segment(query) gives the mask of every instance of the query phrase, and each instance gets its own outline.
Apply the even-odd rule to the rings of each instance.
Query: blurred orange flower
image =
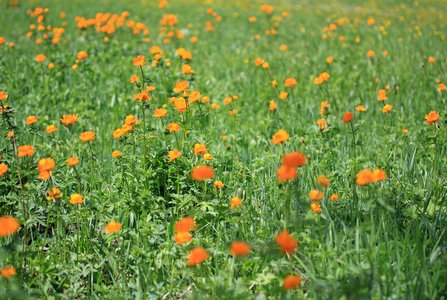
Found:
[[[291,254],[297,249],[298,243],[289,232],[288,230],[284,230],[278,234],[275,238],[276,243],[279,245],[280,249],[281,252],[284,253]]]

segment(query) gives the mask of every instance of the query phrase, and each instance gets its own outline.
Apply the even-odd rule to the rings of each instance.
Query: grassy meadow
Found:
[[[447,138],[446,134],[447,18],[445,0],[409,1],[307,1],[203,0],[79,1],[0,0],[0,299],[302,299],[445,299],[447,295]]]

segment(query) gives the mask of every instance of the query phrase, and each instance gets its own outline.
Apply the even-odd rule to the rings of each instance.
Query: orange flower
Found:
[[[319,78],[324,81],[328,81],[328,80],[330,77],[330,75],[326,72],[324,72],[320,74]]]
[[[160,109],[156,109],[154,112],[154,115],[152,115],[156,118],[165,117],[167,116],[167,111],[165,109],[161,108]]]
[[[305,165],[306,163],[306,158],[303,153],[299,152],[294,152],[287,154],[284,155],[283,160],[283,165],[289,167],[301,167]]]
[[[244,242],[233,242],[230,246],[230,251],[231,255],[236,256],[245,256],[249,254],[251,250],[249,246]]]
[[[2,163],[0,165],[0,177],[4,175],[8,170],[8,166],[6,164]]]
[[[193,72],[193,71],[192,67],[188,64],[184,64],[183,66],[182,64],[181,70],[182,74],[189,74]]]
[[[301,279],[299,275],[289,275],[284,278],[283,288],[284,290],[288,290],[293,289],[301,285]]]
[[[70,166],[74,166],[78,164],[79,163],[79,159],[76,157],[71,157],[73,158],[66,159],[67,164],[66,165]]]
[[[117,232],[121,230],[122,225],[120,223],[116,222],[110,222],[112,223],[108,223],[105,227],[105,231],[110,234],[111,233]]]
[[[168,125],[168,129],[170,132],[174,132],[172,131],[176,132],[181,130],[180,126],[176,123],[171,123]]]
[[[187,81],[180,81],[175,84],[175,88],[173,90],[178,93],[180,93],[186,90],[187,90],[187,89],[189,85]]]
[[[182,97],[178,98],[176,98],[174,102],[174,108],[178,111],[185,111],[189,106],[188,102]]]
[[[404,129],[403,128],[402,133],[405,133],[403,134],[410,132],[406,129]]]
[[[51,171],[54,169],[55,163],[51,158],[45,158],[47,159],[42,159],[38,162],[38,166],[37,167],[40,173],[45,173],[43,172]]]
[[[57,131],[57,129],[55,125],[49,125],[45,131],[49,134],[53,133],[53,132]]]
[[[212,105],[211,103],[211,108],[214,109],[220,108],[219,107],[219,105],[214,103]]]
[[[296,78],[287,78],[289,79],[285,79],[285,86],[288,87],[292,87],[296,85],[297,83],[295,79]]]
[[[206,149],[206,145],[199,143],[198,143],[194,145],[194,149],[193,149],[195,153],[195,155],[204,154],[208,152],[207,147]]]
[[[230,207],[231,209],[237,206],[242,206],[242,200],[236,196],[234,197],[229,201],[231,201],[231,205]]]
[[[426,114],[425,118],[427,121],[427,123],[425,124],[429,125],[434,124],[432,123],[436,122],[440,120],[440,115],[436,111],[432,111],[427,115]]]
[[[385,171],[380,169],[375,169],[372,175],[372,180],[375,182],[377,182],[385,180],[387,177],[387,175]]]
[[[16,233],[19,229],[21,225],[19,221],[18,220],[11,216],[4,216],[0,217],[0,237],[4,238]]]
[[[205,155],[204,153],[203,160],[207,161],[205,160],[211,160],[212,159],[212,155],[208,153],[206,153]]]
[[[386,113],[388,113],[393,107],[390,105],[388,104],[384,106],[382,111]]]
[[[378,94],[378,100],[382,101],[387,100],[386,92],[387,91],[383,89],[379,89]]]
[[[26,119],[26,123],[24,124],[29,125],[36,123],[38,120],[38,118],[32,115],[33,116],[28,116]]]
[[[327,101],[322,101],[320,104],[321,108],[325,108],[330,107],[330,106]]]
[[[125,124],[128,125],[133,125],[138,122],[135,116],[131,115],[127,115],[129,116],[126,116],[125,120]]]
[[[281,183],[285,181],[294,179],[298,176],[296,167],[294,166],[292,166],[282,165],[276,172],[279,178],[279,182]]]
[[[139,66],[143,66],[147,64],[147,62],[145,62],[145,56],[139,55],[137,57],[132,59],[133,65],[138,67]]]
[[[190,233],[188,232],[177,232],[175,235],[175,241],[177,244],[181,244],[186,243],[190,241],[191,241],[192,237]]]
[[[358,112],[365,111],[367,110],[365,109],[364,105],[360,105],[355,108]]]
[[[52,69],[56,66],[52,63],[49,63],[48,68],[48,69]]]
[[[41,172],[39,175],[39,177],[42,181],[45,180],[49,179],[51,176],[51,172],[49,171],[43,171],[45,172]]]
[[[373,25],[375,22],[374,17],[373,19],[372,17],[368,19],[367,22],[368,25]]]
[[[178,232],[188,232],[195,229],[195,222],[193,217],[183,217],[183,218],[176,222],[174,228],[175,231]]]
[[[87,56],[88,58],[88,55],[86,51],[80,51],[77,55],[78,60],[81,60],[86,58]]]
[[[288,95],[288,93],[284,91],[282,93],[281,91],[279,95],[280,99],[284,100],[282,99],[285,99]]]
[[[281,45],[280,48],[281,51],[287,51],[288,49],[287,45]]]
[[[274,87],[278,85],[277,81],[276,80],[272,80],[274,81],[271,81],[272,87]]]
[[[279,245],[280,249],[281,252],[284,253],[291,254],[297,249],[298,243],[289,232],[288,230],[284,230],[278,234],[275,238],[276,243]]]
[[[275,100],[271,100],[269,106],[269,110],[274,111],[274,110],[277,106],[277,104],[273,101]]]
[[[49,198],[48,196],[47,199],[48,201],[52,200],[56,198],[57,199],[62,197],[62,194],[61,194],[59,189],[57,188],[52,188],[52,189],[48,191]]]
[[[92,131],[89,131],[81,133],[79,137],[83,142],[92,141],[96,138],[95,133]]]
[[[121,151],[117,150],[116,150],[112,152],[112,156],[113,158],[117,158],[121,156]]]
[[[220,189],[224,187],[224,183],[223,185],[222,181],[216,181],[215,180],[214,185],[216,188],[216,189]]]
[[[366,169],[366,170],[359,171],[356,176],[356,184],[362,186],[367,184],[373,181],[373,173],[370,169]]]
[[[200,166],[193,168],[193,169],[190,175],[194,180],[201,181],[208,179],[213,179],[215,174],[212,168],[208,166]]]
[[[354,115],[350,112],[346,112],[344,116],[342,118],[344,122],[345,123],[349,123],[354,117]]]
[[[8,97],[7,93],[6,95],[4,91],[0,91],[0,102],[2,100],[6,100]]]
[[[63,119],[60,119],[61,121],[64,125],[68,125],[76,123],[78,119],[78,115],[68,114],[70,115],[63,115]]]
[[[228,137],[224,135],[222,136],[222,140],[226,141]]]
[[[329,186],[330,182],[330,180],[325,175],[321,175],[317,177],[317,182],[322,186],[326,188]]]
[[[429,63],[431,63],[435,62],[435,58],[433,57],[429,57],[428,60]]]
[[[334,58],[333,60],[333,57],[329,56],[326,60],[327,63],[329,63],[333,62]]]
[[[324,80],[319,77],[316,77],[313,81],[314,84],[318,85],[322,83],[323,81]]]
[[[231,103],[233,99],[231,98],[233,97],[228,97],[224,99],[224,103],[227,104],[227,105]]]
[[[12,266],[7,266],[9,267],[5,267],[1,268],[0,272],[3,278],[8,278],[12,277],[16,275],[16,269]]]
[[[73,195],[72,195],[70,200],[69,203],[75,205],[83,203],[84,201],[83,197],[79,194],[75,194]]]
[[[38,54],[35,59],[36,59],[37,62],[41,62],[45,61],[46,57],[44,54]]]
[[[195,248],[193,249],[189,252],[188,265],[193,266],[195,266],[205,261],[209,256],[209,254],[204,248],[200,247],[199,248]]]
[[[339,197],[338,194],[332,194],[330,198],[331,201],[335,201],[338,200]]]
[[[230,115],[234,115],[237,114],[237,111],[233,109],[232,111],[231,109],[230,113],[229,111]]]
[[[289,135],[286,131],[281,129],[274,135],[273,136],[271,142],[274,144],[280,144],[282,141],[283,143],[288,140],[290,136]]]
[[[320,130],[322,130],[326,129],[327,122],[323,119],[319,119],[318,121],[317,119],[317,123],[319,126]]]
[[[255,61],[256,66],[259,66],[263,64],[264,63],[264,59],[260,58],[256,58]]]
[[[370,57],[374,56],[375,54],[376,53],[372,50],[370,50],[367,52],[367,56]]]
[[[206,103],[210,101],[210,98],[206,96],[204,97],[203,97],[201,101],[202,103]]]
[[[135,74],[136,75],[131,76],[130,79],[130,83],[134,83],[139,81],[140,78]]]
[[[440,83],[438,87],[437,91],[441,91],[446,90],[446,85],[442,83]]]
[[[319,201],[323,199],[323,192],[316,190],[311,190],[309,194],[309,198],[312,200],[314,200]]]
[[[23,146],[19,146],[18,149],[18,153],[19,157],[32,156],[35,152],[33,146],[29,145],[25,145]]]
[[[192,103],[196,102],[198,100],[202,97],[201,93],[198,91],[195,91],[191,92],[188,98],[188,100]]]
[[[175,160],[175,159],[180,157],[182,154],[183,153],[178,153],[180,152],[176,149],[172,151],[169,151],[169,156],[168,154],[170,161],[168,162],[171,162]]]
[[[309,206],[311,206],[313,213],[317,213],[321,212],[321,207],[318,202],[314,202]]]

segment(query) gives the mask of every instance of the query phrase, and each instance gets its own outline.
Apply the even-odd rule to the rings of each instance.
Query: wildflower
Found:
[[[316,77],[313,81],[314,84],[318,85],[322,83],[323,81],[324,80],[319,77]]]
[[[19,146],[18,149],[18,153],[19,157],[32,156],[35,152],[33,146],[29,145],[25,145],[23,146]]]
[[[279,245],[280,249],[281,252],[284,253],[291,254],[297,249],[298,243],[289,232],[288,230],[284,230],[277,235],[276,234],[275,240],[278,245]]]
[[[234,115],[238,112],[237,111],[233,109],[232,111],[231,109],[230,113],[229,111],[230,115]]]
[[[195,222],[193,217],[183,217],[183,218],[176,222],[174,228],[175,231],[178,232],[188,232],[195,229]]]
[[[133,125],[138,122],[135,116],[131,115],[127,115],[129,116],[126,116],[125,120],[125,124],[128,125]]]
[[[120,223],[116,222],[109,222],[105,227],[105,231],[110,234],[111,233],[117,232],[121,230],[122,225]]]
[[[75,63],[72,67],[72,70],[74,70],[78,69],[78,65],[76,64]]]
[[[201,101],[202,103],[206,103],[210,101],[210,98],[206,96],[204,97],[203,97]]]
[[[131,76],[130,79],[130,83],[134,83],[139,81],[140,78],[135,74],[136,75]]]
[[[317,123],[319,126],[320,130],[322,130],[326,129],[327,122],[323,119],[319,119],[318,121],[317,119]]]
[[[193,72],[193,71],[192,67],[188,64],[184,64],[183,66],[182,64],[181,70],[182,74],[189,74]]]
[[[321,114],[325,114],[326,113],[325,109],[320,109],[319,113]]]
[[[180,157],[182,153],[179,153],[178,149],[176,149],[172,151],[169,151],[169,156],[168,154],[170,161],[168,162],[171,162]]]
[[[192,103],[193,103],[200,99],[202,96],[200,92],[198,91],[194,91],[189,95],[188,100]]]
[[[75,194],[73,195],[72,195],[70,200],[69,203],[75,205],[83,203],[84,201],[83,197],[79,194]]]
[[[242,204],[242,200],[236,196],[234,197],[229,201],[231,201],[231,205],[230,207],[231,209],[237,206],[241,206]]]
[[[407,129],[403,129],[402,132],[403,133],[405,134],[409,132]]]
[[[139,66],[143,66],[147,64],[147,62],[145,62],[145,56],[139,55],[137,57],[132,59],[133,65],[138,67]]]
[[[433,57],[429,57],[428,60],[429,63],[431,63],[435,62],[435,58]]]
[[[121,156],[121,151],[117,150],[116,150],[112,152],[112,156],[113,158],[117,158]]]
[[[313,213],[317,213],[321,212],[321,207],[319,203],[318,202],[314,202],[309,206],[311,206]]]
[[[289,135],[285,130],[280,129],[275,135],[273,135],[271,142],[274,144],[280,144],[281,142],[283,143],[288,140],[290,136]]]
[[[306,158],[303,153],[299,152],[293,152],[291,153],[285,154],[283,158],[283,165],[290,167],[301,167],[305,165],[306,163]]]
[[[263,64],[264,63],[264,59],[260,58],[256,58],[255,61],[256,66],[259,66]]]
[[[284,290],[289,290],[297,287],[300,286],[301,282],[301,277],[298,275],[289,275],[284,278],[283,287]]]
[[[21,225],[19,221],[13,217],[11,216],[4,216],[0,217],[0,237],[4,238],[16,233],[19,229]]]
[[[51,158],[45,158],[47,159],[42,159],[38,162],[38,166],[37,167],[40,173],[45,173],[43,172],[51,171],[54,169],[55,163]]]
[[[329,81],[327,80],[331,77],[330,76],[327,72],[322,72],[324,73],[321,73],[319,77],[324,81]]]
[[[376,53],[372,50],[370,50],[367,52],[367,56],[370,57],[374,56],[375,54]]]
[[[325,175],[321,175],[317,177],[317,182],[322,186],[326,188],[329,186],[330,182],[330,181]]]
[[[76,157],[71,157],[73,158],[66,159],[67,164],[65,165],[70,166],[74,166],[78,164],[79,163],[79,159]]]
[[[200,247],[199,248],[195,248],[193,249],[189,252],[188,265],[193,266],[195,266],[205,261],[209,256],[209,254],[204,248]]]
[[[180,126],[176,123],[171,123],[168,125],[168,129],[170,132],[174,132],[172,131],[176,132],[181,130]]]
[[[393,107],[390,105],[388,104],[384,106],[382,111],[386,113],[388,113]]]
[[[280,99],[284,100],[282,99],[285,99],[288,95],[288,93],[284,91],[282,93],[281,91],[279,95]]]
[[[38,54],[35,59],[36,59],[37,62],[43,62],[46,58],[47,57],[43,54]]]
[[[193,169],[190,175],[192,179],[199,181],[204,181],[202,180],[210,179],[214,178],[214,172],[212,168],[208,166],[200,166],[193,168]]]
[[[61,121],[64,125],[68,125],[76,123],[78,119],[78,115],[68,114],[70,115],[63,115],[63,119],[60,119]]]
[[[387,177],[387,175],[385,171],[380,169],[375,169],[372,175],[372,181],[377,182],[385,180]]]
[[[446,85],[442,83],[440,83],[438,87],[437,91],[441,91],[446,90]]]
[[[5,267],[1,268],[0,272],[3,278],[8,278],[12,277],[16,275],[16,269],[12,266],[7,266],[9,267]]]
[[[48,68],[48,69],[52,69],[56,66],[52,63],[49,63]]]
[[[53,132],[57,131],[57,129],[55,125],[49,125],[45,131],[49,134],[53,133]]]
[[[356,184],[362,186],[367,184],[373,181],[373,173],[370,169],[366,169],[366,170],[359,171],[356,176]]]
[[[279,182],[281,183],[285,181],[295,179],[298,175],[297,170],[298,169],[294,166],[281,165],[281,166],[276,172],[279,178]]]
[[[211,160],[212,159],[212,155],[208,153],[206,153],[205,155],[204,153],[203,160],[207,161],[205,160]]]
[[[26,119],[26,123],[24,124],[29,125],[36,123],[37,123],[38,119],[38,118],[32,115],[33,116],[28,116]]]
[[[180,93],[186,90],[187,90],[187,89],[189,85],[187,81],[180,81],[175,84],[175,88],[173,90],[178,93]]]
[[[57,199],[62,197],[62,194],[61,194],[59,189],[57,188],[52,188],[52,189],[48,191],[49,198],[48,196],[47,199],[48,201],[53,200],[56,198]]]
[[[82,51],[78,53],[77,56],[78,60],[81,60],[86,58],[87,56],[88,58],[88,55],[86,51]]]
[[[277,106],[277,104],[273,101],[275,100],[271,100],[269,106],[269,110],[274,111]]]
[[[330,196],[330,200],[333,201],[339,200],[337,199],[339,198],[338,194],[333,194]]]
[[[192,237],[192,235],[188,232],[177,232],[175,235],[175,242],[178,244],[182,244],[191,241]]]
[[[367,20],[367,24],[371,26],[372,25],[375,23],[374,17],[373,19],[372,17]]]
[[[219,105],[214,103],[212,105],[211,103],[211,108],[214,109],[220,108],[219,107]]]
[[[292,87],[296,85],[297,83],[295,79],[296,78],[287,78],[289,79],[285,79],[285,86],[288,87]]]
[[[198,143],[194,145],[194,150],[193,148],[195,155],[204,154],[208,152],[207,147],[206,149],[206,145],[199,143]]]
[[[262,64],[262,68],[264,69],[268,69],[269,68],[269,64],[266,62]]]
[[[244,242],[233,242],[230,246],[230,253],[234,256],[245,256],[249,254],[251,250],[249,246]]]
[[[178,111],[185,111],[189,106],[188,102],[182,97],[178,98],[176,98],[174,102],[174,108]]]
[[[378,100],[382,101],[387,100],[386,91],[387,90],[381,89],[378,92]]]
[[[281,51],[287,51],[288,49],[287,45],[281,45],[280,48]]]
[[[385,57],[388,55],[388,51],[383,51],[382,55]]]
[[[227,105],[231,103],[233,99],[231,98],[233,97],[228,97],[224,99],[224,104],[228,104]]]
[[[8,96],[7,93],[6,95],[4,91],[0,91],[0,101],[5,100],[9,97]]]
[[[96,138],[95,133],[92,131],[89,131],[81,133],[79,137],[83,142],[92,141]]]
[[[366,111],[366,107],[365,109],[364,105],[360,105],[355,108],[358,112],[365,111]]]
[[[272,87],[274,87],[278,85],[277,81],[276,80],[272,80],[274,81],[271,81]]]
[[[224,183],[223,185],[222,181],[216,181],[215,180],[214,185],[216,188],[216,189],[220,189],[224,187]]]
[[[342,118],[344,122],[345,123],[349,123],[354,117],[354,116],[351,112],[347,112]]]
[[[309,194],[309,198],[312,200],[314,200],[319,201],[323,199],[323,192],[316,190],[311,190]]]
[[[333,57],[329,56],[326,60],[327,63],[329,63],[333,62],[334,58],[333,60]]]
[[[426,114],[425,118],[427,121],[426,125],[430,125],[440,120],[440,115],[436,111],[432,111],[427,115]]]
[[[2,163],[0,165],[0,177],[4,175],[8,170],[8,166],[6,164]]]
[[[161,108],[160,109],[156,109],[154,112],[154,115],[152,115],[156,118],[165,117],[167,116],[167,111],[165,109]]]

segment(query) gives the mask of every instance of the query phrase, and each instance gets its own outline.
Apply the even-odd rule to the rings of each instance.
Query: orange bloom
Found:
[[[282,141],[283,143],[288,140],[290,136],[289,135],[286,131],[281,129],[274,135],[273,136],[271,142],[274,144],[280,144]]]
[[[367,20],[367,24],[369,25],[373,25],[375,22],[374,18],[370,18]]]
[[[188,232],[195,229],[195,222],[193,217],[183,217],[183,218],[175,223],[174,230],[177,232]]]
[[[191,92],[188,98],[188,100],[192,103],[196,102],[198,100],[202,97],[201,93],[198,91],[195,91]]]
[[[355,108],[358,112],[365,111],[366,111],[366,107],[365,109],[364,105],[360,105]]]
[[[201,101],[202,103],[206,103],[210,101],[210,98],[206,96],[204,97],[203,97]]]
[[[222,136],[222,140],[226,141],[228,137],[224,135]]]
[[[319,126],[320,130],[322,130],[326,129],[327,122],[323,119],[319,119],[318,121],[317,119],[317,123]]]
[[[367,184],[373,181],[373,173],[370,169],[366,169],[366,170],[359,171],[356,176],[356,184],[362,186]]]
[[[207,147],[206,149],[206,145],[199,143],[198,143],[194,145],[194,149],[193,149],[195,153],[195,155],[204,154],[208,152]]]
[[[327,101],[322,101],[320,105],[322,107],[320,108],[325,108],[330,107],[330,106]]]
[[[92,141],[96,138],[95,133],[92,131],[89,131],[81,133],[79,137],[83,142]]]
[[[29,125],[36,123],[38,120],[38,118],[32,115],[33,116],[28,116],[26,119],[26,123],[24,124]]]
[[[297,170],[295,166],[292,166],[282,165],[276,172],[279,178],[279,182],[281,183],[285,181],[295,179],[298,175]]]
[[[0,91],[0,102],[2,100],[6,100],[8,97],[7,93],[6,95],[4,91]]]
[[[314,84],[318,85],[322,83],[323,81],[324,80],[319,77],[316,77],[313,81]]]
[[[231,255],[236,256],[245,256],[249,254],[251,250],[249,246],[244,242],[233,242],[230,246],[230,251]]]
[[[121,151],[117,150],[116,150],[112,152],[112,156],[113,158],[117,158],[121,156]]]
[[[333,62],[334,58],[333,60],[333,57],[329,56],[326,60],[327,63],[329,63]]]
[[[45,131],[49,134],[53,133],[53,132],[57,131],[57,129],[55,125],[49,125]]]
[[[160,109],[156,109],[154,112],[154,115],[152,115],[156,118],[165,117],[167,116],[167,111],[165,109],[161,108]]]
[[[59,189],[57,188],[52,188],[52,189],[48,191],[49,198],[48,196],[47,199],[48,201],[52,200],[56,198],[57,199],[62,197],[62,194],[61,194]]]
[[[289,290],[297,287],[301,285],[301,279],[299,275],[289,275],[284,278],[283,289],[285,290]]]
[[[309,194],[309,198],[312,200],[314,200],[319,201],[323,199],[323,192],[316,190],[311,190]]]
[[[214,109],[220,108],[219,107],[219,105],[215,103],[213,103],[212,105],[211,103],[211,108]]]
[[[125,124],[128,125],[133,125],[138,122],[135,116],[131,115],[127,115],[129,116],[126,116],[125,120]]]
[[[269,110],[274,111],[274,110],[277,106],[277,104],[273,101],[275,100],[271,100],[269,106]]]
[[[65,165],[72,166],[77,165],[79,163],[79,159],[76,157],[71,157],[73,158],[66,159],[67,164]]]
[[[147,62],[145,62],[145,56],[139,55],[137,57],[132,59],[133,65],[138,67],[139,66],[143,66],[147,64]]]
[[[367,52],[367,56],[370,57],[374,56],[375,54],[376,53],[372,50],[370,50]]]
[[[178,111],[185,111],[189,106],[188,102],[182,97],[178,98],[176,98],[174,102],[174,108]]]
[[[261,58],[256,58],[255,61],[256,66],[259,66],[263,64],[264,62],[265,61]]]
[[[289,153],[284,155],[283,160],[283,165],[289,167],[301,167],[305,165],[306,163],[306,158],[303,153],[299,152],[295,152]]]
[[[195,266],[205,261],[209,256],[209,254],[204,248],[200,247],[199,248],[195,248],[193,249],[189,252],[188,265],[193,266]]]
[[[229,111],[230,115],[234,115],[238,112],[237,111],[233,109],[232,111],[231,109],[230,113]]]
[[[183,66],[182,64],[181,70],[182,74],[189,74],[193,72],[193,71],[192,67],[188,64],[184,64]]]
[[[313,213],[317,213],[321,212],[321,207],[318,202],[314,202],[309,206],[311,206]]]
[[[180,81],[175,84],[175,88],[173,90],[178,93],[180,93],[186,90],[189,86],[188,82],[186,81]]]
[[[188,232],[177,232],[175,235],[175,241],[177,244],[181,244],[186,243],[192,240],[192,235]]]
[[[438,87],[437,91],[441,91],[446,90],[446,85],[442,83],[440,83]]]
[[[224,183],[223,185],[222,181],[216,181],[215,180],[214,185],[216,188],[216,189],[220,189],[224,187]]]
[[[242,206],[242,200],[236,196],[234,197],[229,201],[231,201],[231,205],[230,207],[231,209],[237,206]]]
[[[68,114],[70,115],[63,115],[63,119],[60,119],[61,121],[64,125],[68,125],[76,123],[78,119],[78,115]]]
[[[317,182],[322,186],[326,188],[329,186],[330,182],[330,180],[325,175],[321,175],[317,177]]]
[[[349,123],[354,117],[354,116],[351,112],[347,112],[342,118],[344,122],[345,123]]]
[[[410,132],[406,129],[403,129],[402,132],[403,133],[407,133]]]
[[[425,118],[427,121],[427,123],[425,124],[429,125],[434,124],[432,123],[436,122],[440,120],[440,115],[436,111],[432,111],[427,115],[426,114]]]
[[[280,249],[281,252],[284,253],[291,254],[297,249],[298,243],[289,232],[288,230],[284,230],[278,234],[275,238],[276,243],[279,245]]]
[[[212,155],[208,153],[206,153],[205,155],[204,153],[203,160],[207,161],[205,160],[211,160],[212,159]]]
[[[82,51],[78,53],[77,56],[78,60],[81,60],[86,58],[87,56],[88,58],[88,55],[86,51]]]
[[[105,231],[110,234],[111,233],[117,232],[121,230],[122,225],[120,223],[116,222],[110,222],[112,223],[108,223],[105,227]]]
[[[282,99],[285,99],[288,95],[288,93],[284,91],[282,93],[281,91],[279,95],[280,99],[284,100]]]
[[[21,225],[19,221],[18,220],[11,216],[4,216],[0,217],[0,237],[4,238],[16,233],[19,229]]]
[[[23,146],[19,146],[18,149],[18,154],[20,157],[31,156],[35,153],[33,146],[29,145],[25,145]]]
[[[277,81],[276,80],[272,80],[274,81],[271,81],[272,87],[274,87],[278,85]]]
[[[387,175],[385,171],[380,169],[375,169],[372,175],[372,180],[375,182],[377,182],[385,180],[387,177]]]
[[[174,132],[172,131],[176,132],[181,130],[180,126],[176,123],[171,123],[168,125],[168,129],[170,132]]]
[[[319,77],[320,77],[320,79],[324,81],[329,81],[327,80],[331,77],[330,76],[327,72],[322,72],[324,73],[321,73]]]
[[[79,194],[75,194],[73,195],[72,195],[70,200],[69,203],[75,205],[83,203],[84,201],[83,197]]]
[[[47,159],[42,159],[38,162],[38,166],[37,167],[40,173],[45,173],[43,172],[51,171],[54,169],[55,163],[51,158],[45,158]]]
[[[388,113],[393,107],[390,105],[388,104],[383,107],[383,112]]]
[[[201,181],[208,179],[213,179],[215,174],[212,168],[208,166],[200,166],[193,168],[193,169],[190,175],[194,180]]]
[[[431,63],[435,62],[435,58],[433,57],[429,57],[428,60],[429,63]]]
[[[45,180],[49,179],[51,176],[51,172],[49,171],[43,171],[45,172],[41,172],[39,175],[39,177],[42,181]]]
[[[176,149],[172,151],[169,151],[169,156],[168,154],[170,161],[168,162],[171,162],[175,160],[175,159],[180,157],[182,154],[183,153],[178,153],[180,152]]]
[[[339,197],[338,194],[332,194],[330,198],[331,201],[335,201],[338,200]]]
[[[16,275],[16,269],[12,266],[7,266],[9,267],[5,267],[1,268],[0,272],[3,278],[8,278],[12,277]]]
[[[139,81],[140,78],[135,74],[136,75],[131,76],[130,79],[130,83],[134,83]]]
[[[292,87],[296,85],[297,83],[295,79],[296,78],[287,78],[289,79],[285,79],[285,86],[288,87]]]
[[[388,99],[386,95],[386,90],[382,89],[381,88],[378,92],[378,100],[383,101]]]
[[[224,103],[226,104],[230,104],[232,101],[233,100],[232,97],[228,97],[224,99]]]
[[[8,166],[6,164],[2,163],[0,165],[0,177],[4,175],[8,170]]]
[[[35,59],[36,59],[37,62],[41,62],[45,61],[46,57],[44,54],[38,54]]]

